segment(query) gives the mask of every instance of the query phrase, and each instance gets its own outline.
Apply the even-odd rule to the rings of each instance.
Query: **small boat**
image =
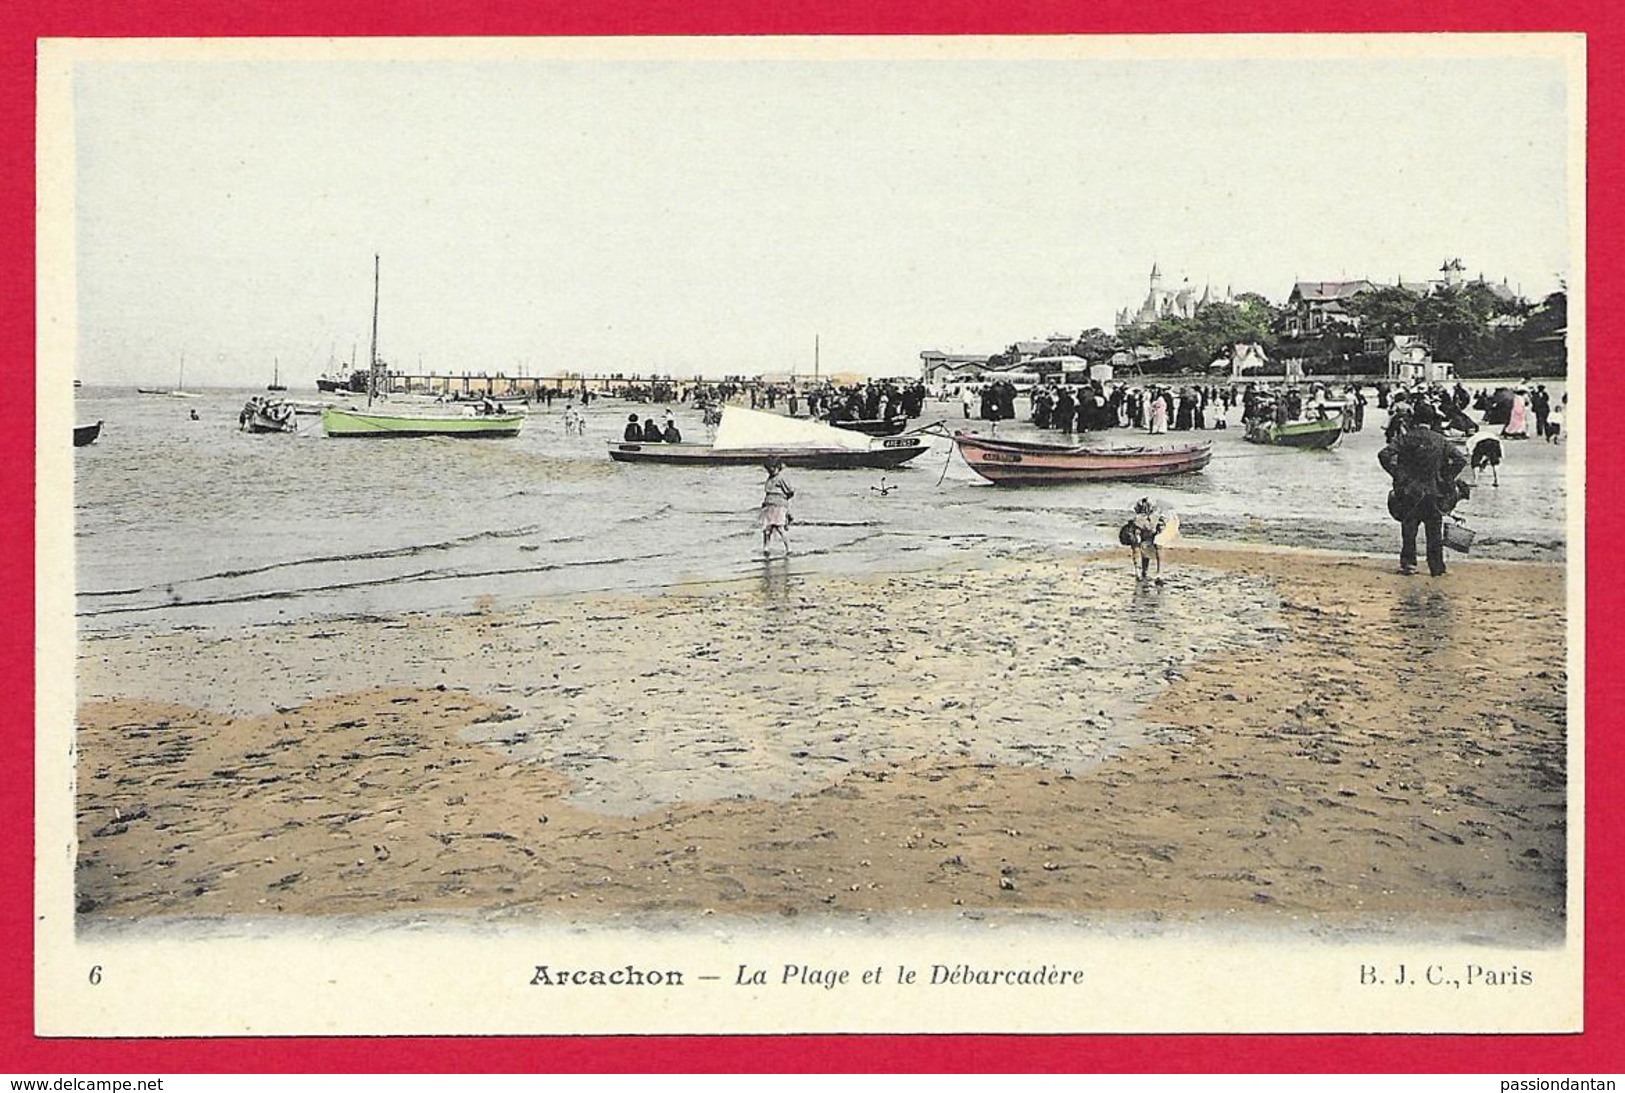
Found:
[[[973,471],[995,485],[1033,485],[1097,481],[1101,482],[1136,481],[1200,471],[1211,460],[1211,441],[1165,446],[1116,446],[1066,445],[1001,439],[957,431],[952,436],[963,458]]]
[[[295,432],[297,428],[294,406],[286,402],[256,396],[249,399],[239,416],[240,428],[248,432],[258,434]]]
[[[929,442],[919,437],[872,438],[817,422],[735,407],[725,407],[713,444],[628,441],[610,443],[609,456],[617,462],[673,464],[691,466],[759,466],[770,460],[779,460],[787,467],[807,469],[887,469],[901,466],[929,449]]]
[[[497,438],[517,436],[525,417],[521,414],[492,411],[494,406],[387,412],[372,409],[373,398],[385,384],[386,376],[377,349],[377,325],[379,290],[379,259],[375,254],[375,289],[369,371],[352,373],[352,378],[365,375],[369,409],[325,407],[321,410],[322,427],[327,437],[390,438],[432,437]]]
[[[166,396],[170,393],[165,389],[159,389],[136,387],[137,394],[156,396]]]
[[[99,421],[93,425],[75,426],[73,443],[75,447],[82,447],[94,443],[98,438],[103,425],[103,421]]]
[[[846,419],[829,422],[832,426],[870,436],[894,436],[903,432],[907,428],[908,419],[906,415],[895,415],[885,418]]]
[[[182,354],[180,362],[178,379],[176,388],[165,393],[170,397],[191,399],[201,397],[197,393],[186,391],[184,387],[184,354]]]
[[[517,437],[525,418],[518,414],[443,413],[427,414],[365,410],[354,408],[323,407],[321,411],[321,422],[325,434],[330,437],[398,438],[439,436],[456,437]]]
[[[1282,423],[1271,421],[1256,421],[1249,424],[1245,439],[1252,443],[1308,449],[1326,449],[1335,444],[1343,433],[1341,415],[1331,415],[1323,419],[1290,421]]]

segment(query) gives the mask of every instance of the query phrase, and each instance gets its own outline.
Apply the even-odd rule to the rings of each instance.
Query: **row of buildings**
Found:
[[[1348,309],[1349,302],[1359,295],[1386,287],[1399,287],[1419,297],[1460,289],[1471,283],[1481,286],[1507,305],[1519,303],[1521,298],[1504,277],[1501,282],[1488,281],[1482,274],[1470,282],[1461,259],[1455,258],[1445,262],[1439,269],[1440,277],[1421,281],[1408,281],[1399,276],[1391,286],[1367,279],[1332,281],[1296,281],[1286,304],[1285,333],[1293,337],[1314,336],[1338,326],[1353,328],[1356,324]],[[1510,315],[1499,321],[1515,325],[1519,318]]]
[[[1087,362],[1070,354],[1075,338],[1055,333],[1049,339],[1015,342],[1016,359],[989,365],[993,356],[926,350],[920,353],[924,381],[933,386],[976,381],[993,371],[1027,381],[1106,379],[1163,356],[1155,348],[1119,349],[1106,361]],[[1438,277],[1419,281],[1396,278],[1392,285],[1367,279],[1328,281],[1295,281],[1280,318],[1279,332],[1291,338],[1314,337],[1340,329],[1353,332],[1359,325],[1349,306],[1354,297],[1386,287],[1399,287],[1420,297],[1460,289],[1470,283],[1479,285],[1508,305],[1520,303],[1520,296],[1506,281],[1490,282],[1482,274],[1470,281],[1464,263],[1456,257],[1441,264]],[[1119,335],[1165,318],[1190,319],[1210,303],[1239,304],[1229,285],[1220,293],[1207,283],[1199,294],[1187,277],[1175,288],[1165,287],[1159,263],[1153,263],[1146,295],[1139,304],[1117,311],[1114,328]],[[1389,378],[1400,381],[1432,381],[1450,376],[1450,364],[1434,361],[1425,342],[1414,335],[1400,335],[1365,346],[1367,353],[1387,355]],[[1225,356],[1213,363],[1236,376],[1265,364],[1261,347],[1251,343],[1228,348]],[[1514,314],[1495,321],[1509,326],[1521,321]]]

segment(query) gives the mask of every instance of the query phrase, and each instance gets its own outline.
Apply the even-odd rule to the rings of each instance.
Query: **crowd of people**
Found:
[[[1498,484],[1503,441],[1534,437],[1557,444],[1568,395],[1554,399],[1544,384],[1469,390],[1464,384],[1374,384],[1376,408],[1387,411],[1384,445],[1377,458],[1392,480],[1387,509],[1401,529],[1400,571],[1417,572],[1419,534],[1425,537],[1424,557],[1432,575],[1445,574],[1446,523],[1458,503],[1470,495],[1469,468],[1474,482],[1487,469]],[[1372,386],[1332,381],[1226,384],[1088,383],[1020,388],[1004,379],[957,390],[963,416],[994,424],[1017,418],[1017,398],[1027,399],[1028,420],[1036,427],[1077,434],[1127,428],[1157,433],[1228,428],[1231,419],[1246,425],[1340,416],[1344,432],[1362,431]],[[923,383],[871,382],[840,387],[827,382],[812,387],[729,383],[699,383],[647,393],[700,410],[707,425],[717,424],[723,404],[731,403],[838,421],[921,416],[928,393]],[[1159,541],[1168,519],[1144,498],[1119,537],[1131,547],[1141,579],[1161,564]],[[784,477],[782,462],[768,464],[761,511],[764,553],[776,538],[787,555],[792,491]],[[670,407],[662,416],[629,414],[622,439],[643,443],[682,443],[682,434]],[[585,400],[572,391],[563,419],[567,433],[586,432]]]

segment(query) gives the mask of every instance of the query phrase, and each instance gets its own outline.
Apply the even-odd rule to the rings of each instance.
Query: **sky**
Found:
[[[1537,299],[1571,277],[1567,84],[1563,64],[1547,56],[1138,57],[1130,49],[1084,57],[704,58],[675,49],[650,59],[488,58],[82,59],[73,65],[73,252],[78,318],[77,375],[88,384],[173,383],[184,354],[187,386],[264,385],[276,367],[289,386],[306,386],[332,362],[367,361],[375,254],[380,257],[379,354],[406,371],[711,375],[813,370],[816,337],[821,370],[917,375],[922,349],[991,353],[1015,341],[1112,325],[1116,310],[1143,300],[1153,261],[1173,288],[1183,279],[1284,301],[1294,280],[1429,278],[1448,257]]]

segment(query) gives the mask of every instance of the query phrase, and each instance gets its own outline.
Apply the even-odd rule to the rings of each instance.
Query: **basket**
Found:
[[[1469,552],[1475,537],[1475,532],[1463,522],[1455,518],[1450,518],[1443,523],[1442,543],[1445,548],[1464,553]]]

